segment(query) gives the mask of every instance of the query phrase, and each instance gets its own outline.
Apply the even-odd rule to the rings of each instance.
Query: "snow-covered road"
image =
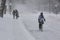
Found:
[[[20,16],[20,18],[18,20],[14,19],[13,21],[12,17],[13,16],[8,14],[6,15],[5,16],[2,20],[2,18],[0,18],[0,33],[1,37],[0,35],[0,40],[36,40],[34,39],[39,40],[60,40],[60,17],[59,19],[60,15],[60,14],[58,15],[52,14],[48,14],[48,12],[45,12],[44,15],[46,19],[46,21],[43,27],[43,32],[39,31],[38,22],[38,17],[39,13],[35,13],[34,15],[34,13],[30,13],[27,9],[26,5],[24,5],[16,4],[13,9],[18,9]],[[26,29],[27,29],[27,30],[26,31]],[[31,33],[31,34],[30,35],[30,33]],[[33,36],[32,37],[32,35],[33,35]]]
[[[20,18],[18,19],[17,20],[12,18],[12,15],[8,14],[7,14],[3,16],[5,17],[4,18],[0,18],[0,40],[35,40],[35,39],[26,29],[21,19]]]
[[[59,19],[60,15],[60,14],[58,15],[56,15],[52,13],[49,14],[48,12],[44,12],[44,15],[46,19],[45,25],[44,23],[43,28],[43,32],[39,31],[38,22],[38,17],[39,13],[33,13],[29,12],[25,9],[26,7],[27,6],[20,5],[16,5],[15,8],[17,8],[19,10],[20,16],[26,28],[36,39],[37,40],[60,40],[60,17]],[[24,12],[20,13],[20,8],[24,10],[21,10]],[[26,11],[27,11],[27,12],[26,13]]]
[[[45,11],[44,15],[46,19],[46,21],[43,27],[43,32],[39,31],[38,22],[38,17],[39,13],[37,14],[31,14],[33,13],[27,14],[22,14],[22,18],[24,19],[22,19],[26,27],[26,29],[30,31],[32,35],[37,39],[35,40],[60,40],[60,17],[59,19],[60,15],[60,14],[58,15],[53,14],[49,14],[46,12]]]

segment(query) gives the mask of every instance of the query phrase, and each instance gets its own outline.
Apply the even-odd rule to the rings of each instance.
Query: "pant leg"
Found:
[[[39,30],[42,30],[42,24],[39,24]]]
[[[16,16],[16,19],[18,19],[18,16]]]
[[[16,18],[17,20],[19,16],[17,12],[16,14]]]

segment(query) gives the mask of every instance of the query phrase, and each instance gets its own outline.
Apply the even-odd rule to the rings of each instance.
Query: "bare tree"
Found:
[[[0,12],[0,16],[3,17],[3,12],[5,7],[6,1],[7,0],[1,0],[1,7]]]

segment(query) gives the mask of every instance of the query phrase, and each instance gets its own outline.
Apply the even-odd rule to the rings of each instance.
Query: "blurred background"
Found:
[[[3,11],[4,9],[7,9],[10,12],[10,15],[15,6],[20,5],[21,6],[20,8],[22,7],[23,9],[21,9],[23,11],[24,10],[24,11],[37,12],[37,11],[47,11],[47,12],[53,12],[53,13],[58,14],[60,12],[60,0],[0,0],[0,10]],[[1,14],[3,15],[3,13],[0,12],[0,16]],[[1,10],[1,8],[3,9],[3,10]],[[3,7],[1,7],[3,5]],[[24,5],[22,6],[22,5]],[[5,7],[5,8],[4,8]],[[6,11],[6,10],[5,10]],[[5,13],[5,12],[4,13]]]

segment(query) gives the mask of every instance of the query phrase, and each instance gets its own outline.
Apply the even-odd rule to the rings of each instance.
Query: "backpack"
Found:
[[[41,24],[44,24],[44,18],[40,18],[40,20],[39,20]]]

